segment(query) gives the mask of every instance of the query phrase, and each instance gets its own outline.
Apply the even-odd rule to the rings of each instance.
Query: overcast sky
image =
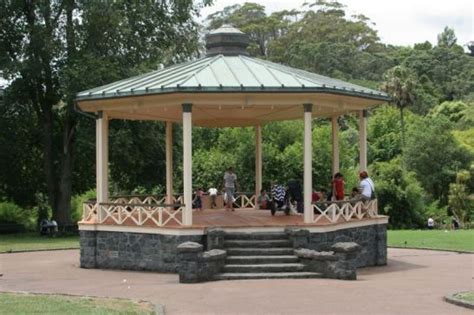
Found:
[[[347,6],[346,12],[350,14],[363,14],[371,19],[382,42],[399,45],[410,45],[428,40],[436,45],[437,40],[437,34],[441,33],[445,26],[453,28],[458,39],[458,44],[463,45],[470,41],[474,41],[473,31],[474,27],[474,0],[451,0],[447,1],[425,0],[394,0],[390,1],[374,0],[338,0]],[[281,10],[294,8],[299,9],[304,2],[314,2],[310,0],[255,0],[249,2],[255,2],[265,6],[268,13]],[[242,4],[250,1],[238,0],[214,0],[214,6],[205,8],[200,12],[203,18],[212,13],[221,10],[226,6],[238,3]]]

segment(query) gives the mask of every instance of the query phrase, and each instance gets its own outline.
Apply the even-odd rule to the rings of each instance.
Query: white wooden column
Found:
[[[166,122],[166,203],[170,204],[174,203],[173,196],[173,138],[172,131],[173,129],[172,122]]]
[[[360,167],[360,171],[367,171],[367,111],[365,110],[361,110],[363,111],[359,111],[359,147]]]
[[[108,127],[109,123],[107,115],[105,112],[99,111],[97,116],[96,123],[96,197],[98,203],[106,203],[109,201],[108,182]],[[102,211],[99,211],[99,221],[102,217]]]
[[[312,223],[314,220],[314,216],[312,204],[312,110],[313,104],[304,104],[304,223]]]
[[[186,103],[182,104],[183,114],[183,191],[184,197],[185,209],[183,213],[183,225],[188,226],[192,225],[192,157],[192,104]]]
[[[334,174],[338,173],[340,169],[339,151],[338,130],[339,130],[338,125],[338,116],[333,116],[332,119],[332,174],[334,177]]]
[[[256,127],[255,125],[255,134],[256,146],[255,151],[256,149],[255,160],[255,198],[259,198],[258,197],[262,188],[262,130],[261,125],[257,125]],[[255,209],[258,209],[258,204],[256,199],[255,202]]]

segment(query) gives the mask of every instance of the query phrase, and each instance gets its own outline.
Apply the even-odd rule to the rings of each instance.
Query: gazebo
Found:
[[[248,56],[246,49],[248,42],[247,35],[227,24],[206,35],[207,55],[200,59],[176,65],[78,93],[76,101],[79,110],[96,114],[97,201],[85,203],[83,219],[80,224],[81,236],[81,264],[86,267],[94,266],[103,267],[109,265],[98,262],[99,248],[111,252],[116,252],[105,246],[92,246],[92,239],[98,240],[100,231],[123,233],[135,233],[185,236],[204,235],[209,228],[224,227],[208,218],[201,222],[195,221],[205,214],[193,215],[192,202],[193,187],[192,178],[192,126],[213,127],[255,127],[255,196],[240,196],[242,208],[256,208],[255,198],[262,187],[262,124],[273,121],[304,119],[304,176],[303,180],[304,216],[289,216],[288,221],[275,225],[280,228],[292,226],[315,228],[319,225],[330,226],[345,224],[349,227],[355,227],[354,222],[361,221],[364,227],[372,224],[385,226],[388,218],[377,215],[377,203],[375,199],[368,204],[346,202],[333,204],[323,208],[311,202],[312,184],[312,118],[325,117],[332,119],[332,173],[339,172],[338,117],[345,114],[354,114],[359,116],[360,152],[360,170],[367,170],[367,143],[366,139],[367,109],[390,99],[386,94],[353,84]],[[108,124],[111,119],[149,120],[166,122],[166,195],[162,198],[155,196],[109,196],[108,185]],[[173,124],[182,124],[183,138],[183,195],[173,192],[172,137]],[[239,215],[257,216],[262,214],[247,210]],[[271,223],[252,227],[257,230],[272,227]],[[223,216],[232,214],[215,211],[211,216]],[[169,266],[165,268],[142,268],[153,270],[173,270]],[[121,264],[111,264],[121,269]]]

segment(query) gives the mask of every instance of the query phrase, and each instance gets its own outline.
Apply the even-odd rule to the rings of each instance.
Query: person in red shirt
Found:
[[[332,183],[333,197],[334,195],[335,200],[344,200],[344,184],[345,184],[343,175],[339,172],[335,174]]]

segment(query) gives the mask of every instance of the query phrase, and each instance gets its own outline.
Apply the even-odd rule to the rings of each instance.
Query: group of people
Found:
[[[257,198],[257,203],[260,209],[270,209],[273,216],[275,213],[276,209],[283,209],[288,216],[289,212],[289,201],[291,200],[296,206],[298,212],[303,212],[303,198],[301,188],[298,181],[290,181],[287,188],[273,182],[271,185],[271,195],[264,189],[260,190],[260,194]],[[339,172],[335,174],[331,183],[331,189],[330,194],[324,187],[318,191],[314,190],[312,194],[312,202],[338,201],[345,199],[345,183],[343,174]],[[360,180],[359,187],[353,187],[349,200],[353,200],[367,201],[375,198],[375,187],[374,183],[366,171],[360,171],[359,176]],[[229,167],[223,176],[224,198],[225,210],[234,211],[235,193],[238,186],[237,177],[232,167]],[[193,207],[200,212],[203,208],[203,197],[205,193],[201,187],[196,190],[195,197],[193,201]],[[208,191],[211,208],[215,208],[218,192],[217,188],[211,187]]]
[[[224,194],[224,201],[226,210],[235,211],[233,206],[235,199],[235,191],[238,186],[237,177],[232,167],[229,167],[225,173],[223,178]],[[205,194],[203,188],[199,187],[196,191],[194,200],[193,201],[193,206],[197,211],[201,211],[203,208],[203,197]],[[210,187],[208,192],[210,199],[210,207],[213,208],[217,207],[216,200],[218,193],[218,189],[214,187]]]
[[[346,199],[345,194],[345,183],[343,175],[339,172],[335,174],[331,183],[331,190],[329,194],[326,188],[321,188],[319,191],[313,190],[312,198],[312,202],[333,201],[338,201]],[[359,187],[353,187],[349,199],[352,200],[356,200],[367,201],[375,198],[375,187],[374,183],[366,171],[361,171],[359,174],[360,183],[359,181]]]

